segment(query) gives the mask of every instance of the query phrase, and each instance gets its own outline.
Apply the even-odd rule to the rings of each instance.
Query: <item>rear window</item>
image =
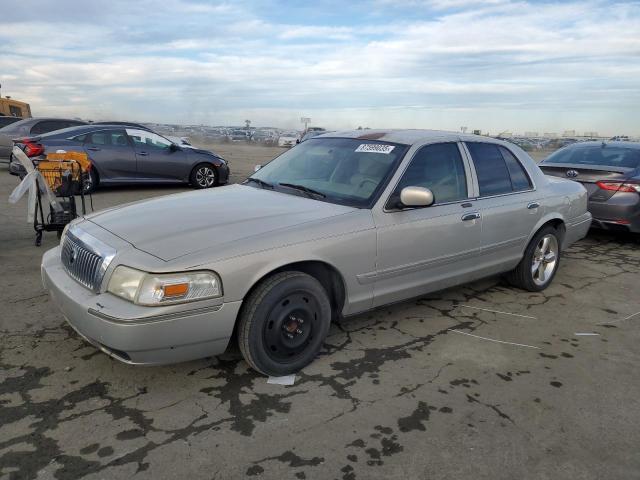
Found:
[[[560,150],[548,157],[544,162],[546,164],[559,164],[563,163],[585,165],[597,165],[635,169],[640,166],[640,149],[624,147],[593,145],[595,146],[567,148]]]

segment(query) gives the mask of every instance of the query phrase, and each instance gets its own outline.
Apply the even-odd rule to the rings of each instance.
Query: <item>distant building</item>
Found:
[[[574,130],[565,130],[562,135],[564,137],[575,137],[576,135],[576,131]]]
[[[525,133],[524,131],[524,136],[527,137],[538,137],[539,135],[539,133],[535,131],[526,131]]]
[[[593,138],[598,137],[598,132],[594,131],[585,131],[583,136]]]
[[[477,129],[474,129],[473,132],[474,135],[482,135],[481,130]]]

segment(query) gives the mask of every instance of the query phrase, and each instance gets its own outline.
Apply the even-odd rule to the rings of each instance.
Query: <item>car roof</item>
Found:
[[[39,135],[38,136],[43,138],[59,136],[65,136],[69,134],[78,135],[90,132],[111,129],[111,128],[121,130],[128,127],[147,131],[154,133],[149,129],[130,124],[88,124],[86,125],[81,125],[69,127]]]
[[[314,137],[315,138],[331,137],[350,138],[364,140],[376,140],[408,145],[427,142],[432,140],[445,141],[480,141],[501,144],[505,142],[489,137],[447,131],[420,129],[387,129],[381,130],[369,129],[367,130],[361,130],[339,131],[327,133]]]

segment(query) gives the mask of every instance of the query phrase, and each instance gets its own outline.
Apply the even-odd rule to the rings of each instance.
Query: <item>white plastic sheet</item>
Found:
[[[37,185],[39,185],[41,195],[46,201],[50,205],[58,211],[63,209],[56,200],[55,196],[49,187],[46,181],[39,171],[34,168],[30,159],[18,147],[14,147],[12,154],[18,159],[28,172],[21,182],[12,192],[9,197],[9,203],[16,204],[28,191],[27,222],[31,224],[34,220],[34,216],[36,203]]]

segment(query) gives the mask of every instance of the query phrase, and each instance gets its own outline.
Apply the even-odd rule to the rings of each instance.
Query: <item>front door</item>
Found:
[[[393,192],[383,211],[373,213],[377,229],[378,255],[376,272],[362,279],[374,281],[374,305],[377,306],[416,296],[455,284],[473,270],[480,247],[481,224],[482,220],[476,205],[469,197],[473,187],[470,178],[470,168],[463,158],[459,144],[453,142],[427,145],[417,151]],[[434,193],[434,205],[422,208],[403,208],[398,202],[401,190],[409,186],[427,187]]]
[[[184,181],[188,179],[189,171],[185,152],[179,148],[172,147],[172,143],[167,139],[155,133],[143,130],[133,129],[127,129],[128,136],[132,139],[136,154],[138,178],[141,180],[158,181]]]

